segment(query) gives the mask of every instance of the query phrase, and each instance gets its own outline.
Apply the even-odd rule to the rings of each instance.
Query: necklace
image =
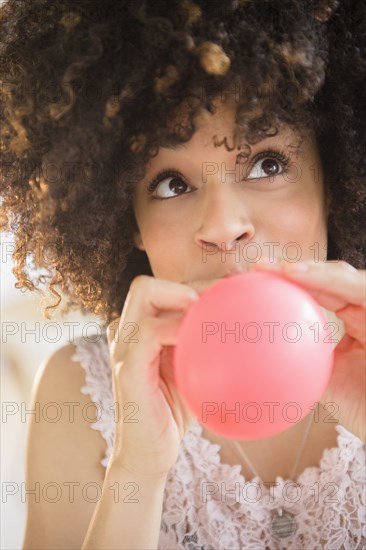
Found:
[[[286,538],[292,536],[297,529],[297,523],[294,515],[280,507],[278,507],[272,517],[271,524],[271,530],[274,537],[281,538]],[[312,424],[312,415],[310,415],[310,420],[307,425],[299,451],[290,475],[290,479],[293,479],[297,467]],[[233,443],[253,474],[262,480],[261,476],[257,472],[250,460],[244,451],[239,445],[238,441],[230,440]]]

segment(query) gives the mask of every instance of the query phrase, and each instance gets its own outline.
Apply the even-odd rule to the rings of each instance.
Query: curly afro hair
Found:
[[[262,139],[284,122],[297,131],[308,128],[315,130],[323,167],[328,204],[328,259],[342,259],[361,269],[365,266],[365,242],[362,229],[365,217],[366,140],[366,4],[357,0],[118,0],[9,0],[3,5],[0,26],[0,52],[2,72],[1,116],[3,120],[1,146],[0,229],[14,234],[16,246],[13,255],[16,287],[39,291],[43,297],[52,294],[55,302],[45,308],[44,315],[49,320],[49,310],[57,308],[61,300],[57,287],[69,297],[64,313],[73,308],[100,316],[106,325],[120,315],[132,279],[139,274],[153,275],[146,253],[134,247],[133,234],[137,227],[131,203],[136,182],[144,176],[146,164],[161,148],[189,141],[196,130],[196,115],[214,112],[214,99],[238,89],[244,90],[236,104],[236,135],[243,134],[250,144]],[[47,282],[47,294],[40,289]]]

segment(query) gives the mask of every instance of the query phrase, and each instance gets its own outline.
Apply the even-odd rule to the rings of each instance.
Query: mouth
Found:
[[[229,278],[229,277],[237,275],[241,273],[247,272],[250,271],[246,268],[241,268],[243,269],[228,272],[228,273],[221,275],[214,276],[210,275],[209,277],[204,278],[194,279],[194,281],[198,282],[202,281],[203,282],[211,280],[217,280],[225,278]],[[188,281],[181,281],[181,284],[188,284],[192,282],[192,280]]]
[[[239,270],[232,272],[230,272],[224,275],[222,278],[225,278],[237,275],[241,273],[247,272],[248,271],[247,269],[243,269],[241,270],[239,272]]]

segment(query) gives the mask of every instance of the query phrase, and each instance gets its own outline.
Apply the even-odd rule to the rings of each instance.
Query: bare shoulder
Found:
[[[80,388],[78,388],[78,383],[83,384],[85,379],[85,372],[80,364],[72,359],[76,349],[75,344],[69,343],[56,350],[44,360],[40,366],[36,375],[33,390],[40,391],[48,391],[52,386],[56,379],[60,383],[62,388],[80,393]]]
[[[82,394],[80,390],[85,383],[85,371],[79,363],[71,359],[75,351],[75,344],[68,344],[57,350],[44,360],[40,366],[35,379],[29,406],[36,411],[29,422],[27,428],[26,484],[31,489],[36,488],[36,498],[28,497],[27,502],[27,521],[24,548],[80,548],[84,539],[97,502],[100,497],[105,475],[105,468],[99,463],[105,454],[106,444],[101,432],[90,427],[97,417],[97,409],[90,396]]]

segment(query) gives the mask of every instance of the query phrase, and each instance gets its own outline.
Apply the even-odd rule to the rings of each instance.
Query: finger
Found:
[[[109,347],[110,346],[111,346],[113,340],[117,332],[120,321],[120,317],[118,317],[110,322],[106,329],[106,334]]]
[[[363,309],[359,306],[352,305],[348,305],[337,312],[337,317],[339,317],[344,323],[347,333],[353,338],[364,345],[366,340],[365,327],[365,313]]]
[[[251,270],[263,270],[277,272],[291,279],[298,281],[303,286],[314,291],[319,291],[318,297],[322,291],[329,297],[332,296],[336,299],[332,309],[342,307],[346,304],[350,303],[364,307],[366,306],[366,271],[356,269],[348,263],[341,261],[316,262],[310,261],[293,263],[282,261],[277,264],[273,263],[263,263],[259,262],[252,266]]]
[[[181,319],[170,320],[166,319],[150,317],[142,320],[140,324],[139,331],[136,335],[138,342],[142,342],[143,345],[130,344],[119,349],[116,348],[112,349],[112,360],[115,366],[115,371],[117,375],[122,371],[140,382],[144,380],[148,380],[153,384],[152,388],[156,388],[158,383],[158,362],[159,355],[164,346],[175,346],[177,342],[179,328],[181,323]]]
[[[157,317],[161,310],[184,310],[199,297],[194,289],[182,284],[148,276],[138,276],[132,282],[126,298],[124,309],[121,317],[119,329],[121,329],[124,323],[129,321],[139,323],[140,320],[146,317]]]
[[[314,289],[307,287],[306,290],[322,307],[330,311],[337,312],[348,304],[348,302],[342,298],[321,290]]]

